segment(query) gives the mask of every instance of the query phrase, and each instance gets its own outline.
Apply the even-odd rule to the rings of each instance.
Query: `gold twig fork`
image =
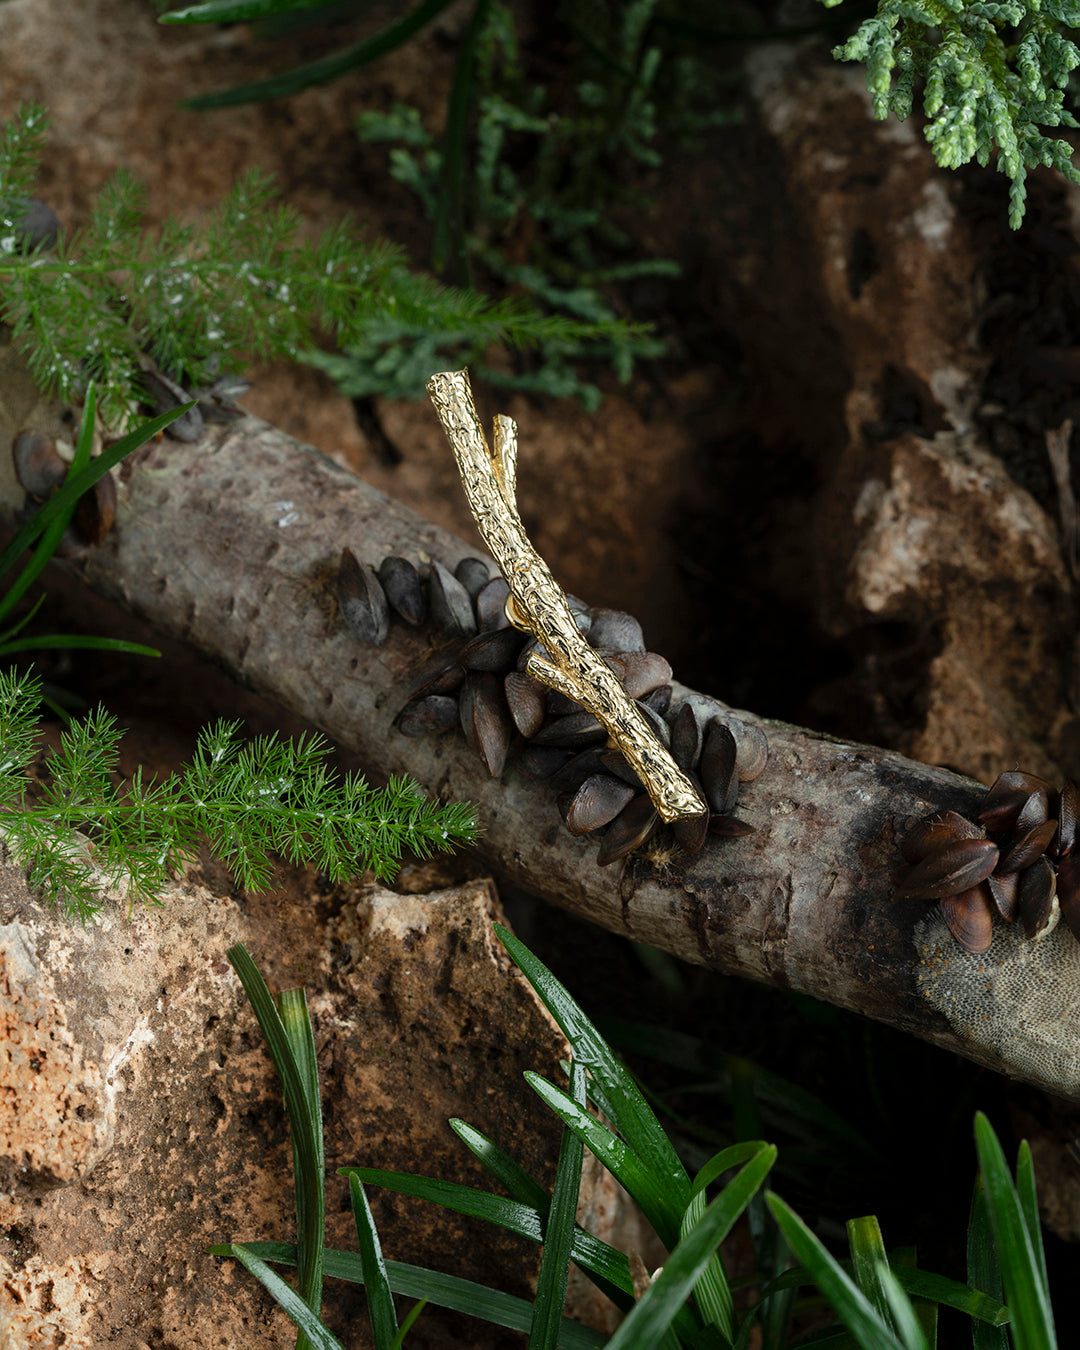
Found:
[[[598,719],[645,786],[659,814],[667,822],[700,815],[708,809],[690,779],[678,766],[612,670],[583,637],[563,592],[526,535],[516,502],[517,427],[511,418],[500,415],[494,419],[494,450],[489,448],[477,413],[467,371],[436,373],[426,386],[453,449],[466,495],[478,528],[510,588],[504,608],[512,624],[533,634],[540,645],[528,657],[526,672],[580,704]]]

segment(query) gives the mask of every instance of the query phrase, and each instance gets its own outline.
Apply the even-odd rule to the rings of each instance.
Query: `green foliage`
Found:
[[[876,118],[883,119],[892,111],[901,121],[912,112],[917,81],[922,83],[922,107],[929,121],[924,133],[940,166],[955,168],[974,159],[985,167],[996,154],[996,167],[1010,179],[1009,222],[1014,229],[1021,225],[1025,209],[1027,169],[1042,165],[1055,168],[1072,182],[1080,182],[1069,142],[1046,135],[1044,128],[1080,126],[1064,102],[1070,74],[1080,63],[1080,51],[1067,33],[1080,24],[1080,6],[1069,0],[882,0],[875,16],[864,21],[849,41],[833,50],[839,60],[864,61]],[[830,8],[841,0],[822,0]]]
[[[394,778],[383,790],[370,789],[359,775],[338,779],[325,765],[328,747],[318,736],[287,743],[272,735],[244,744],[238,724],[221,722],[202,731],[192,763],[159,785],[146,784],[139,770],[125,788],[117,784],[118,747],[122,734],[113,718],[101,709],[68,726],[42,780],[32,785],[25,772],[36,736],[40,685],[34,676],[0,672],[0,830],[8,847],[30,868],[31,884],[84,921],[99,909],[102,889],[117,887],[133,902],[155,903],[181,861],[194,855],[202,838],[229,864],[242,887],[264,890],[272,876],[272,854],[315,866],[337,881],[369,869],[385,879],[394,876],[404,849],[425,856],[473,838],[477,829],[469,806],[428,802],[416,784]]]
[[[56,551],[72,517],[78,499],[111,468],[183,414],[190,405],[184,405],[140,426],[112,445],[93,461],[90,456],[95,423],[96,401],[93,386],[87,392],[81,426],[74,456],[65,482],[49,501],[35,512],[0,553],[0,576],[5,575],[30,545],[37,541],[34,553],[0,599],[0,622],[5,621]],[[157,650],[126,641],[88,636],[52,635],[21,636],[22,631],[41,605],[43,596],[25,615],[0,634],[0,656],[31,649],[59,648],[94,648],[134,654],[158,655]]]
[[[489,362],[479,344],[463,347],[460,333],[427,334],[430,350],[417,353],[415,332],[387,328],[339,358],[314,358],[349,392],[361,393],[390,373],[400,389],[422,390],[423,374],[452,359],[468,364],[492,385],[577,398],[590,410],[599,405],[600,390],[579,374],[582,361],[603,361],[625,382],[637,360],[661,356],[664,346],[644,328],[619,325],[617,288],[640,278],[678,276],[678,264],[665,259],[629,259],[630,241],[613,219],[617,209],[644,210],[645,196],[630,186],[634,171],[659,167],[660,106],[668,107],[662,79],[678,90],[681,123],[690,122],[690,90],[702,88],[701,70],[683,59],[670,59],[649,35],[656,0],[620,5],[599,0],[561,7],[566,40],[576,60],[561,92],[532,78],[524,60],[511,7],[497,0],[478,7],[468,36],[468,87],[459,98],[474,108],[472,133],[464,114],[453,117],[466,53],[461,54],[447,130],[439,141],[423,127],[418,110],[398,104],[387,112],[367,111],[357,119],[357,132],[365,141],[390,143],[390,174],[412,190],[435,227],[436,265],[452,263],[465,275],[478,268],[492,285],[526,296],[541,309],[595,325],[594,345],[556,338],[542,342],[529,370],[510,372]],[[669,112],[664,129],[680,129]]]
[[[459,1120],[450,1124],[511,1198],[454,1183],[367,1168],[346,1168],[362,1254],[321,1249],[321,1238],[300,1220],[312,1207],[302,1190],[321,1196],[322,1177],[313,1162],[321,1148],[321,1115],[316,1091],[302,1090],[301,1053],[307,1040],[298,1025],[291,1038],[297,1063],[280,1063],[290,1041],[279,1028],[275,1004],[243,947],[229,950],[271,1047],[285,1090],[292,1131],[306,1131],[309,1142],[294,1148],[299,1242],[216,1245],[209,1251],[241,1260],[318,1347],[340,1344],[316,1319],[317,1299],[297,1296],[265,1264],[320,1265],[327,1276],[365,1284],[377,1350],[396,1350],[410,1324],[397,1328],[392,1293],[419,1298],[530,1334],[530,1350],[582,1350],[601,1345],[601,1338],[562,1317],[566,1271],[571,1260],[627,1314],[607,1350],[747,1350],[751,1344],[778,1350],[790,1344],[791,1293],[799,1287],[817,1285],[838,1321],[813,1337],[814,1344],[866,1350],[935,1350],[938,1306],[948,1306],[971,1318],[976,1350],[1055,1350],[1030,1151],[1022,1144],[1014,1182],[992,1129],[981,1114],[974,1123],[980,1167],[969,1230],[969,1285],[919,1270],[910,1251],[887,1252],[876,1217],[857,1218],[848,1224],[849,1260],[839,1261],[778,1195],[760,1192],[778,1153],[762,1141],[745,1141],[719,1150],[691,1181],[633,1079],[565,988],[517,939],[499,927],[498,934],[571,1044],[568,1094],[528,1074],[527,1078],[565,1123],[559,1165],[551,1195],[495,1144]],[[496,1224],[545,1246],[535,1305],[431,1270],[384,1261],[362,1183],[381,1185]],[[588,1147],[630,1190],[670,1252],[643,1292],[634,1286],[629,1257],[583,1231],[574,1221],[582,1146]],[[747,1214],[764,1285],[751,1307],[738,1311],[719,1247],[743,1214]],[[771,1217],[767,1233],[754,1221],[755,1205]],[[610,1129],[585,1109],[587,1100],[608,1119]],[[705,1192],[716,1185],[719,1191],[708,1205]],[[789,1251],[802,1264],[790,1269]]]
[[[399,250],[386,242],[362,242],[344,220],[313,241],[300,239],[298,214],[278,201],[272,179],[256,171],[246,173],[199,227],[168,220],[154,238],[140,228],[145,191],[123,171],[105,185],[86,228],[71,238],[62,234],[54,251],[26,252],[13,226],[33,184],[47,124],[45,110],[29,104],[0,133],[0,319],[12,327],[38,381],[65,399],[80,401],[91,381],[99,386],[101,410],[109,420],[119,420],[144,396],[140,364],[147,356],[182,385],[194,389],[237,367],[242,357],[299,359],[324,335],[342,347],[364,343],[371,322],[391,323],[419,333],[458,330],[474,343],[588,342],[596,324],[568,317],[542,314],[518,299],[496,304],[408,272]]]

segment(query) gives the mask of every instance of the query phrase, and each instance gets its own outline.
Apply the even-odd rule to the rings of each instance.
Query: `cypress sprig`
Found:
[[[192,762],[160,785],[147,784],[139,770],[125,786],[117,778],[121,732],[112,716],[100,709],[73,723],[62,735],[60,749],[46,760],[42,780],[32,785],[25,772],[39,734],[36,717],[41,685],[35,676],[0,671],[0,836],[17,859],[29,868],[31,885],[84,922],[101,908],[101,892],[116,889],[133,902],[156,904],[184,861],[195,857],[201,839],[230,866],[239,885],[250,890],[266,889],[272,877],[274,855],[315,867],[338,883],[369,869],[382,880],[393,879],[405,850],[424,857],[474,839],[477,827],[471,806],[429,801],[413,781],[395,777],[382,789],[370,788],[358,774],[339,778],[325,764],[330,747],[317,735],[290,742],[273,735],[244,743],[238,723],[222,722],[202,730]]]
[[[929,121],[924,133],[940,166],[957,168],[973,159],[985,167],[995,156],[997,168],[1010,179],[1009,225],[1018,229],[1024,217],[1027,171],[1039,165],[1052,166],[1072,182],[1080,182],[1068,141],[1045,135],[1045,128],[1080,126],[1064,102],[1070,73],[1080,65],[1080,51],[1064,30],[1080,27],[1080,5],[1073,0],[880,0],[876,16],[865,20],[847,42],[833,50],[837,60],[864,61],[875,116],[882,120],[892,111],[901,121],[912,112],[916,80],[923,80],[923,108]],[[822,0],[828,8],[841,0]]]

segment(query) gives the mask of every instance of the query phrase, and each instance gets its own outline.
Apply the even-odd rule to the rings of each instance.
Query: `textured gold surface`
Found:
[[[468,501],[483,538],[510,588],[506,614],[516,625],[532,632],[543,646],[528,657],[527,672],[578,703],[598,719],[642,781],[662,818],[667,822],[704,813],[708,809],[690,780],[678,767],[613,672],[580,633],[565,596],[527,536],[517,508],[515,484],[517,452],[516,424],[505,415],[494,418],[494,451],[488,447],[473,400],[467,371],[434,374],[426,385],[455,455]]]

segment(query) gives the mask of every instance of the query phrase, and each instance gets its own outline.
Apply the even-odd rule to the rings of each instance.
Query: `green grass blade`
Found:
[[[465,204],[466,190],[466,145],[470,112],[476,95],[475,65],[478,44],[485,27],[490,9],[490,0],[475,0],[468,26],[459,46],[442,139],[442,191],[438,196],[434,223],[433,260],[436,269],[457,286],[470,286],[471,276],[466,240]]]
[[[978,1289],[943,1276],[915,1268],[897,1265],[892,1268],[899,1284],[911,1296],[952,1308],[997,1329],[1010,1320],[1009,1310],[999,1299],[986,1294]],[[763,1298],[772,1292],[796,1289],[815,1282],[811,1272],[803,1265],[786,1271],[769,1282],[762,1291]],[[839,1262],[840,1267],[846,1273],[852,1269],[850,1262]]]
[[[537,1242],[544,1240],[541,1217],[535,1208],[491,1193],[452,1182],[386,1170],[360,1167],[338,1168],[342,1176],[356,1175],[365,1185],[378,1185],[399,1193],[423,1199],[460,1213],[497,1225]]]
[[[892,1271],[887,1264],[881,1264],[877,1272],[876,1281],[885,1294],[894,1327],[907,1350],[932,1350],[916,1309]]]
[[[889,1325],[884,1322],[859,1288],[804,1222],[776,1195],[770,1192],[766,1196],[766,1202],[797,1259],[801,1261],[840,1319],[862,1346],[880,1350],[906,1350]]]
[[[496,932],[513,959],[523,972],[570,1042],[575,1058],[581,1061],[601,1087],[611,1108],[611,1120],[617,1130],[665,1192],[669,1231],[677,1235],[679,1220],[690,1199],[689,1178],[675,1150],[627,1069],[617,1060],[607,1043],[566,989],[524,945],[504,928],[496,924]]]
[[[386,1261],[387,1280],[393,1293],[404,1297],[427,1300],[434,1305],[447,1308],[511,1330],[528,1333],[532,1322],[533,1306],[526,1301],[471,1281],[399,1262]],[[359,1255],[328,1248],[325,1254],[325,1272],[328,1277],[363,1284],[363,1271]],[[559,1350],[595,1350],[605,1344],[605,1337],[564,1318],[558,1344]],[[253,1242],[243,1246],[266,1261],[291,1265],[296,1264],[296,1250],[294,1244]]]
[[[533,1177],[512,1158],[479,1131],[460,1119],[451,1118],[448,1123],[452,1129],[487,1170],[509,1193],[513,1199],[537,1209],[543,1215],[550,1202],[549,1194]]]
[[[398,1339],[397,1319],[377,1231],[362,1185],[355,1175],[350,1175],[349,1180],[351,1205],[358,1237],[359,1252],[363,1271],[375,1350],[391,1350]]]
[[[415,1303],[406,1316],[392,1342],[389,1350],[399,1350],[403,1344],[406,1336],[428,1303],[427,1298],[422,1298]]]
[[[734,1309],[734,1302],[726,1275],[717,1253],[713,1252],[693,1289],[694,1301],[707,1327],[714,1328],[719,1332],[725,1347],[732,1345]],[[681,1239],[685,1239],[704,1216],[706,1206],[704,1191],[695,1191],[684,1215],[681,1226]]]
[[[529,1341],[529,1350],[553,1350],[557,1343],[566,1294],[583,1160],[583,1144],[578,1136],[567,1126],[564,1131],[545,1231],[543,1251],[537,1286],[534,1316]],[[583,1110],[586,1100],[584,1067],[575,1061],[571,1067],[570,1096]]]
[[[718,1048],[703,1039],[688,1034],[619,1019],[598,1019],[599,1029],[624,1051],[642,1055],[693,1074],[710,1077],[726,1097],[735,1099],[738,1088],[737,1080],[748,1071],[752,1074],[754,1096],[767,1132],[784,1129],[812,1140],[819,1151],[824,1141],[849,1151],[853,1148],[868,1158],[880,1152],[865,1136],[813,1094],[780,1076]]]
[[[1019,1200],[1029,1235],[1031,1239],[1042,1284],[1048,1290],[1049,1286],[1042,1235],[1033,1162],[1030,1146],[1027,1140],[1022,1140],[1019,1148],[1016,1169],[1016,1183]]]
[[[999,1142],[986,1116],[980,1112],[975,1117],[976,1145],[985,1186],[991,1226],[1001,1268],[1006,1300],[1012,1316],[1011,1333],[1016,1350],[1056,1350],[1057,1343],[1049,1297],[1018,1195]]]
[[[155,657],[160,657],[161,653],[158,649],[125,640],[83,635],[50,634],[11,641],[0,641],[0,655],[25,650],[98,650]]]
[[[884,1283],[880,1277],[881,1271],[889,1265],[878,1221],[874,1215],[848,1220],[847,1229],[855,1281],[886,1326],[892,1324],[889,1297]]]
[[[0,623],[5,619],[52,557],[70,522],[75,506],[74,501],[69,508],[59,514],[43,531],[35,551],[17,578],[0,601]],[[96,412],[96,400],[94,386],[87,389],[82,422],[72,462],[64,480],[75,478],[90,462]]]
[[[969,1285],[984,1292],[984,1296],[1000,1303],[1003,1293],[1000,1265],[994,1243],[984,1182],[981,1175],[977,1175],[973,1191],[967,1238],[967,1272]],[[973,1350],[1009,1350],[1009,1336],[998,1320],[989,1326],[978,1323],[973,1324]],[[1009,1321],[1007,1311],[1003,1321]]]
[[[317,1077],[312,1085],[314,1050],[311,1042],[312,1065],[306,1064],[306,1047],[311,1035],[305,1000],[302,1013],[306,1030],[299,1027],[297,1001],[292,996],[283,1000],[290,1027],[287,1031],[284,1020],[250,954],[242,944],[236,944],[226,952],[250,1000],[283,1087],[293,1151],[302,1294],[309,1305],[317,1308],[321,1290],[325,1204],[321,1108],[318,1100]]]
[[[159,16],[159,22],[166,24],[252,23],[286,13],[323,8],[325,4],[313,4],[311,0],[204,0],[206,2],[167,12]]]
[[[4,574],[18,558],[44,531],[50,523],[72,508],[79,498],[114,466],[194,406],[194,402],[189,402],[140,425],[132,432],[108,447],[78,474],[68,477],[63,485],[20,529],[0,554],[0,575]]]
[[[692,1193],[696,1195],[702,1192],[725,1172],[731,1170],[756,1156],[769,1145],[759,1140],[746,1140],[727,1147],[716,1154],[698,1171],[693,1180]]]
[[[306,1304],[252,1249],[250,1244],[227,1243],[206,1248],[210,1254],[232,1258],[245,1267],[270,1293],[315,1350],[344,1350],[340,1343],[323,1325],[318,1316],[309,1309]]]
[[[546,1222],[550,1201],[549,1193],[514,1160],[479,1131],[461,1120],[451,1119],[450,1125],[474,1155],[516,1200],[537,1210],[542,1223]],[[626,1255],[578,1227],[575,1231],[573,1258],[599,1289],[619,1307],[627,1311],[633,1302],[633,1286]]]
[[[574,1102],[568,1095],[535,1073],[526,1071],[524,1075],[526,1081],[547,1105],[584,1143],[636,1201],[668,1250],[678,1241],[679,1221],[672,1221],[668,1194],[661,1183],[627,1144],[583,1107]]]
[[[711,1257],[763,1182],[776,1159],[776,1148],[766,1145],[755,1159],[748,1162],[707,1208],[699,1223],[679,1242],[666,1261],[662,1271],[609,1341],[607,1350],[649,1350],[656,1345],[699,1280]]]
[[[342,1175],[355,1174],[363,1183],[379,1185],[396,1192],[427,1200],[458,1212],[490,1222],[538,1243],[542,1241],[544,1215],[535,1207],[458,1184],[404,1173],[363,1168],[339,1168]],[[574,1234],[573,1260],[601,1283],[601,1287],[611,1286],[611,1295],[617,1303],[633,1296],[633,1282],[626,1255],[579,1228]],[[545,1192],[545,1210],[550,1201]]]
[[[230,107],[291,95],[311,86],[329,82],[350,70],[369,63],[394,50],[448,6],[451,0],[426,0],[417,9],[373,36],[327,56],[266,79],[185,101],[182,106],[196,110]],[[175,17],[192,12],[183,10],[159,17],[162,22],[196,22]]]
[[[277,1001],[278,1012],[302,1083],[304,1096],[303,1111],[296,1116],[286,1098],[289,1112],[300,1259],[300,1292],[311,1309],[317,1313],[321,1307],[322,1283],[322,1257],[325,1229],[325,1162],[317,1065],[313,1034],[304,991],[296,989],[280,992]],[[297,1350],[309,1350],[301,1337],[297,1343]]]

